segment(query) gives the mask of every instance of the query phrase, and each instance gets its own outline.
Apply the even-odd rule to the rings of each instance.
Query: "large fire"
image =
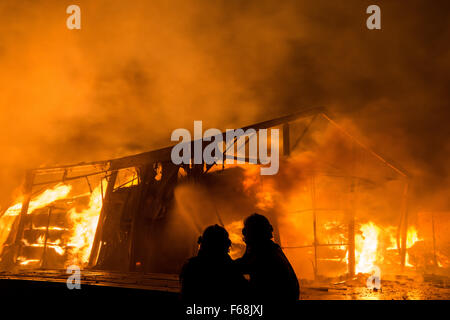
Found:
[[[36,197],[30,201],[29,205],[28,214],[30,214],[37,209],[45,207],[57,200],[67,197],[72,188],[71,185],[59,184],[54,187],[46,190]],[[23,197],[20,197],[16,203],[7,209],[4,213],[0,218],[0,254],[2,251],[4,243],[11,230],[13,222],[20,213],[22,208]]]
[[[356,273],[371,273],[377,265],[383,263],[383,252],[379,245],[379,241],[381,230],[382,229],[372,222],[363,224],[360,229],[361,234],[357,235],[355,238],[356,251],[355,249],[356,267]],[[407,234],[406,249],[413,247],[415,243],[422,240],[418,235],[418,231],[413,225],[408,228]],[[395,236],[395,229],[391,227],[384,231],[389,233],[390,241],[390,246],[385,249],[387,250],[397,249],[397,242]],[[406,253],[406,261],[405,266],[410,267],[414,267],[409,261],[409,256],[407,251]]]
[[[72,255],[68,261],[68,264],[74,264],[83,265],[87,263],[88,261],[98,223],[99,216],[103,203],[102,190],[106,187],[105,183],[102,188],[101,184],[92,192],[88,208],[79,212],[74,208],[70,210],[69,215],[71,222],[73,225],[72,231],[67,246],[72,248],[70,255]]]
[[[22,239],[22,243],[27,247],[49,249],[65,259],[65,266],[74,264],[84,267],[88,262],[96,231],[100,213],[103,203],[103,192],[106,188],[106,180],[101,183],[90,193],[88,204],[80,208],[75,206],[67,209],[67,227],[50,224],[46,226],[32,226],[33,230],[47,231],[51,230],[64,232],[64,236],[58,239],[49,239],[41,235],[33,242]],[[370,221],[356,227],[355,234],[355,273],[370,273],[384,262],[384,254],[389,250],[397,250],[396,227],[381,227]],[[244,190],[249,196],[255,195],[255,207],[263,211],[275,210],[279,194],[275,182],[269,179],[262,180],[257,167],[253,166],[246,166],[245,175],[242,182]],[[340,222],[336,221],[322,221],[320,225],[326,232],[320,235],[317,243],[324,245],[331,245],[342,253],[341,257],[333,256],[322,256],[319,260],[334,261],[342,263],[348,263],[348,254],[346,242],[346,233],[340,226]],[[73,186],[66,184],[60,184],[48,189],[31,199],[27,214],[31,215],[39,209],[49,207],[56,201],[69,198]],[[22,198],[6,210],[0,220],[0,250],[22,208]],[[226,226],[233,244],[230,253],[232,257],[236,258],[243,254],[245,246],[242,239],[242,221],[238,220],[230,223]],[[294,213],[286,212],[285,217],[289,216],[289,228],[298,230],[297,237],[302,236],[305,240],[307,236],[301,234],[300,230],[307,231],[304,227],[299,228],[306,223],[303,216],[292,209]],[[295,209],[301,208],[308,205],[308,191],[304,188],[297,190],[306,197],[297,195],[292,203],[288,202],[281,208],[290,210],[295,204]],[[410,226],[407,233],[407,249],[413,247],[416,242],[421,240],[415,227]],[[29,257],[18,256],[18,261],[22,266],[37,265],[41,260]],[[126,182],[120,185],[129,186],[136,184],[136,171],[126,173],[122,180]],[[387,233],[388,245],[382,244],[382,233]],[[406,252],[406,267],[413,267],[409,260]],[[299,247],[312,247],[315,242],[310,242]],[[316,204],[319,209],[321,205]]]
[[[59,199],[63,199],[68,195],[72,188],[70,185],[58,184],[53,188],[47,189],[36,198],[31,200],[29,204],[28,214],[32,213],[36,209],[44,207],[50,204]],[[21,198],[19,202],[7,209],[4,216],[14,216],[19,215],[22,208],[22,204],[23,198]]]
[[[385,250],[396,249],[396,237],[397,229],[393,227],[382,228],[372,221],[356,226],[355,235],[355,273],[371,273],[375,268],[384,262]],[[305,218],[307,213],[311,214],[313,210],[298,210],[305,207],[320,208],[330,205],[320,203],[320,199],[313,203],[311,198],[317,196],[311,195],[308,187],[301,181],[295,184],[296,188],[291,200],[281,204],[284,213],[281,217],[284,221],[284,229],[290,234],[288,241],[298,244],[298,248],[314,247],[314,240],[304,240],[303,244],[292,238],[305,239],[313,236],[312,218]],[[250,196],[255,196],[255,206],[262,211],[277,209],[277,198],[284,198],[279,196],[279,192],[271,179],[262,179],[256,168],[246,165],[244,173],[243,186],[245,192]],[[343,245],[347,240],[346,227],[342,228],[342,221],[321,221],[319,228],[323,230],[318,237],[317,242],[321,245],[327,245],[336,244],[331,247],[340,251],[344,254],[342,255],[319,256],[318,261],[334,261],[340,263],[349,263],[347,246]],[[235,227],[240,224],[236,221],[226,226],[232,240],[238,246],[242,245],[240,231]],[[410,227],[408,233],[407,248],[412,247],[419,239],[415,227]],[[387,238],[391,241],[390,248],[380,244],[382,232],[387,233]],[[232,257],[237,256],[237,251],[232,248]],[[406,266],[410,266],[407,255]],[[323,215],[323,210],[318,212]],[[306,232],[310,235],[301,234]],[[313,254],[313,250],[308,253]],[[308,163],[305,159],[304,164]]]
[[[67,213],[67,217],[69,228],[51,225],[37,227],[33,224],[32,229],[44,232],[55,231],[65,232],[64,237],[51,241],[43,235],[39,236],[33,243],[29,243],[25,238],[21,240],[26,247],[37,248],[44,250],[52,249],[60,256],[66,255],[66,265],[73,264],[83,266],[87,263],[92,246],[103,201],[102,191],[106,187],[99,184],[90,195],[89,202],[87,208],[79,211],[76,207],[70,209]],[[55,201],[68,198],[73,186],[65,184],[59,184],[46,190],[31,200],[29,204],[28,215],[32,215],[37,210],[52,205]],[[21,212],[23,196],[18,202],[6,210],[0,220],[0,252],[15,220]],[[39,259],[28,259],[23,256],[19,256],[18,261],[21,266],[35,265],[42,261]]]
[[[394,227],[384,228],[379,227],[373,221],[360,225],[359,230],[355,235],[355,270],[356,274],[361,273],[372,273],[376,267],[378,267],[384,263],[384,255],[387,250],[397,249],[396,246],[395,236],[396,232]],[[235,259],[242,255],[244,245],[241,232],[243,225],[241,221],[235,221],[225,226],[230,235],[230,239],[233,244],[229,254]],[[413,226],[409,226],[407,234],[407,249],[413,247],[415,243],[422,240],[418,235],[418,230]],[[385,246],[380,245],[381,237],[382,232],[387,232],[388,240],[390,237],[391,246]],[[348,250],[344,259],[328,258],[323,258],[320,260],[335,261],[339,261],[348,263]],[[328,237],[331,243],[339,243],[339,240],[342,235],[334,235],[334,237]],[[406,267],[415,267],[409,261],[408,255],[406,252]],[[335,246],[340,250],[347,250],[346,246]]]
[[[356,262],[355,273],[369,273],[373,271],[375,263],[377,262],[378,246],[378,237],[381,230],[372,222],[362,225],[360,229],[361,233],[355,236],[355,256]]]

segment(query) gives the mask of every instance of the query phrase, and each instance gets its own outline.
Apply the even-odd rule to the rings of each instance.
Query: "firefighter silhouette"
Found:
[[[181,290],[181,297],[184,302],[226,302],[239,301],[248,297],[248,283],[231,258],[228,253],[231,243],[228,233],[224,228],[216,224],[206,228],[203,234],[198,241],[200,245],[198,255],[189,259],[184,265],[180,274]]]
[[[244,227],[242,231],[246,245],[246,250],[243,256],[235,261],[240,271],[249,275],[250,293],[252,300],[268,302],[287,302],[299,300],[299,285],[297,277],[291,265],[279,245],[272,241],[273,235],[273,228],[269,221],[265,216],[255,213],[246,218],[244,222]]]

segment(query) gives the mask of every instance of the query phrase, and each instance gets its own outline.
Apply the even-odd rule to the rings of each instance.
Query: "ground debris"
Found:
[[[328,283],[323,277],[320,281],[301,281],[301,299],[308,300],[446,300],[450,299],[450,285],[449,278],[444,276],[411,274],[405,275],[386,275],[381,281],[381,288],[376,290],[368,288],[366,284],[369,274],[359,274],[354,277],[345,280],[339,279],[328,279]]]

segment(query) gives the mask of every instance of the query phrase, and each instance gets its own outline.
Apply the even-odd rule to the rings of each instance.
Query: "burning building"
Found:
[[[259,164],[250,164],[248,157],[237,164],[172,164],[170,147],[121,158],[73,165],[36,168],[27,172],[23,195],[17,202],[0,214],[1,269],[10,271],[62,269],[74,264],[86,270],[99,270],[124,273],[134,271],[150,274],[177,274],[185,260],[197,251],[196,238],[206,226],[216,223],[223,225],[229,231],[232,242],[231,254],[234,259],[242,254],[244,248],[241,232],[243,218],[256,211],[267,215],[275,227],[274,237],[284,250],[300,279],[317,279],[343,276],[350,277],[360,273],[369,274],[378,266],[384,272],[396,272],[405,268],[449,267],[445,251],[436,249],[436,238],[432,248],[420,251],[417,244],[432,240],[436,231],[421,234],[420,226],[408,224],[408,193],[411,177],[406,170],[372,150],[331,119],[324,108],[312,108],[287,116],[247,126],[255,130],[277,128],[282,131],[280,169],[276,176],[260,176]],[[225,158],[237,159],[237,149],[224,150]],[[417,251],[431,255],[432,259],[418,262]]]

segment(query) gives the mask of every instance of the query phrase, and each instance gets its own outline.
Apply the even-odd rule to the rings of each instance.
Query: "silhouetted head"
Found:
[[[199,237],[198,242],[200,245],[200,249],[203,253],[214,254],[224,254],[228,253],[231,243],[228,232],[222,227],[216,224],[206,228],[202,236]]]
[[[245,243],[250,245],[255,244],[266,242],[271,239],[272,239],[273,235],[273,228],[269,221],[265,216],[255,213],[246,218],[244,222],[244,227],[242,231],[244,238]]]

